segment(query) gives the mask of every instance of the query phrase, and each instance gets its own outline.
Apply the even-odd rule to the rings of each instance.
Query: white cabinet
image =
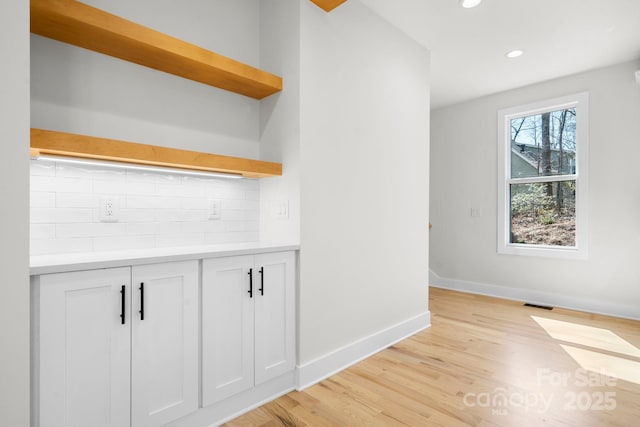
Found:
[[[202,282],[202,377],[203,406],[207,406],[254,387],[293,370],[295,365],[295,294],[295,260],[293,252],[278,252],[251,256],[242,256],[207,259],[203,261]]]
[[[39,423],[41,427],[84,427],[89,426],[122,427],[131,425],[135,427],[158,426],[197,410],[198,398],[198,260],[172,263],[43,275],[36,278],[34,291],[37,301],[37,356]]]
[[[131,377],[132,402],[131,415],[133,427],[145,427],[158,426],[198,410],[198,308],[198,260],[184,262],[137,266],[132,267],[132,349],[131,358],[132,362]]]
[[[125,268],[45,275],[40,277],[39,290],[39,416],[41,427],[84,427],[88,426],[113,427],[128,426],[130,415],[130,312],[129,308],[130,292],[130,268]],[[121,320],[123,306],[126,312]]]
[[[32,427],[118,427],[199,426],[222,422],[249,408],[292,390],[295,386],[295,303],[296,251],[284,248],[258,254],[247,251],[238,256],[228,255],[204,259],[197,255],[189,260],[128,266],[122,262],[101,264],[108,268],[59,273],[59,265],[32,278]],[[80,265],[72,265],[73,270],[80,270]]]
[[[255,300],[255,384],[261,384],[295,368],[295,261],[293,253],[278,253],[262,254],[255,257],[255,264],[259,269],[259,291]]]

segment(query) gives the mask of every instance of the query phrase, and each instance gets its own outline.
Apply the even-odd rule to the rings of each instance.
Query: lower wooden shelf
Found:
[[[249,178],[262,178],[282,175],[282,165],[278,163],[185,150],[95,137],[55,131],[31,128],[31,156],[50,155],[120,162],[142,165],[158,166],[200,171],[204,171],[234,174]]]

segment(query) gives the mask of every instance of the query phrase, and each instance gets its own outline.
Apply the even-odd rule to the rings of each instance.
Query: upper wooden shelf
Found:
[[[345,0],[311,0],[313,3],[327,12],[329,12],[337,7],[343,3],[347,1]]]
[[[31,20],[31,32],[43,36],[115,57],[192,80],[254,98],[261,99],[282,90],[282,78],[146,27],[74,0],[30,0]]]
[[[31,128],[31,156],[46,155],[53,155],[120,162],[203,171],[237,174],[249,178],[261,178],[282,175],[282,164],[185,150],[88,136]]]

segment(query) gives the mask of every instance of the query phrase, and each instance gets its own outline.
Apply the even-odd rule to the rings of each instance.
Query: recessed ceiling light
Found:
[[[516,49],[510,51],[505,54],[506,57],[511,59],[519,57],[524,54],[524,51],[520,49]]]
[[[466,8],[472,8],[477,6],[483,1],[481,0],[460,0],[459,3],[461,7]]]

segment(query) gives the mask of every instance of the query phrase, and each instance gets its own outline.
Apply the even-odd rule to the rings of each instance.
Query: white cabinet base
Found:
[[[94,427],[207,427],[221,424],[295,389],[295,286],[296,254],[291,251],[202,259],[61,273],[55,272],[32,276],[32,427]]]
[[[165,425],[162,427],[207,427],[220,425],[273,400],[291,391],[295,390],[295,372],[292,371],[238,394],[206,407],[200,408],[197,412],[193,413],[171,423]]]
[[[32,278],[33,352],[32,372],[33,378],[32,406],[36,409],[32,425],[40,427],[156,427],[198,410],[198,387],[199,342],[198,329],[199,310],[198,289],[199,265],[197,260],[170,263],[48,274]]]
[[[182,261],[182,262],[137,266],[132,267],[132,360],[131,383],[132,396],[131,417],[133,427],[154,427],[179,418],[196,410],[198,406],[198,273],[199,269],[197,261]],[[142,306],[140,287],[140,283],[144,283],[144,320],[142,320],[139,311]]]
[[[203,260],[202,273],[202,406],[206,407],[248,390],[295,369],[295,256],[293,252],[279,252],[252,256],[227,257]]]
[[[130,371],[130,336],[129,331],[130,315],[126,310],[122,314],[122,301],[128,302],[130,295],[121,293],[121,289],[129,289],[130,278],[129,267],[103,270],[46,275],[33,280],[33,287],[37,288],[38,322],[32,326],[38,333],[39,341],[34,343],[34,350],[37,354],[37,372],[40,378],[36,387],[39,427],[55,427],[63,425],[67,427],[97,426],[112,427],[129,425],[130,399],[129,375]]]

